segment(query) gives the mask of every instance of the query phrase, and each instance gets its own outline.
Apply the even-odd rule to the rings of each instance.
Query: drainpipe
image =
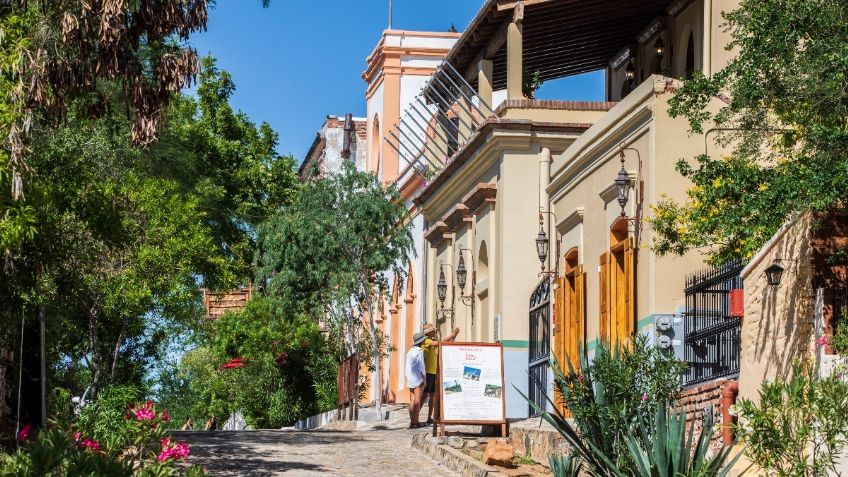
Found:
[[[552,159],[550,148],[544,147],[540,150],[539,161],[539,211],[549,211],[550,202],[547,190],[550,180],[550,172]],[[545,218],[545,231],[548,237],[553,237],[552,230],[552,216],[548,215]]]
[[[731,445],[733,441],[733,433],[731,427],[733,423],[733,416],[730,415],[729,410],[730,406],[735,403],[738,392],[738,381],[728,381],[722,386],[721,395],[721,400],[723,423],[723,440],[725,445]]]
[[[712,77],[712,28],[713,24],[712,20],[713,2],[712,0],[705,0],[704,5],[704,31],[702,37],[703,44],[702,63],[702,71],[706,77]]]

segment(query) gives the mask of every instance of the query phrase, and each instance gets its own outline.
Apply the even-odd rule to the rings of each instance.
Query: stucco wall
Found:
[[[772,380],[779,375],[785,376],[790,371],[795,358],[812,357],[814,336],[813,316],[815,297],[812,282],[810,231],[812,220],[810,215],[803,215],[787,225],[768,243],[743,271],[745,312],[741,333],[741,366],[739,380],[739,396],[756,400],[758,396],[757,392],[763,380]],[[768,286],[764,272],[777,258],[784,259],[785,270],[779,287]]]

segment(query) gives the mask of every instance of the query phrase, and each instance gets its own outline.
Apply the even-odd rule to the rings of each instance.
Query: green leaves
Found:
[[[693,132],[704,133],[733,152],[727,157],[699,157],[694,165],[681,161],[677,168],[694,183],[686,202],[680,203],[665,199],[655,205],[653,224],[657,237],[653,246],[658,253],[683,253],[691,249],[703,249],[714,263],[749,258],[769,239],[791,214],[808,210],[822,210],[845,203],[848,178],[848,93],[845,73],[848,69],[848,5],[838,0],[743,0],[736,11],[724,13],[733,42],[727,47],[737,53],[726,68],[709,78],[699,74],[685,82],[670,101],[670,115],[687,117]],[[716,96],[727,100],[727,104],[716,101]]]
[[[848,385],[843,381],[841,372],[819,380],[813,367],[796,362],[791,375],[786,378],[779,376],[773,381],[763,383],[759,391],[759,402],[744,398],[735,406],[739,416],[736,431],[740,441],[745,445],[745,453],[748,458],[768,474],[782,476],[817,476],[837,472],[836,463],[843,448],[848,442]]]

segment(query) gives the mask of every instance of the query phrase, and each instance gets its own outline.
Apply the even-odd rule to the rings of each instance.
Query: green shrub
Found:
[[[626,471],[633,470],[633,463],[625,443],[625,438],[630,430],[651,424],[657,406],[670,406],[677,398],[685,365],[673,356],[650,345],[644,335],[637,335],[627,346],[612,348],[606,342],[600,342],[591,362],[584,353],[580,358],[579,372],[570,362],[564,372],[557,363],[553,363],[555,382],[582,436],[607,455],[616,456],[616,465]]]
[[[763,383],[759,391],[759,403],[744,398],[732,409],[738,416],[737,435],[744,445],[745,455],[768,475],[799,477],[827,475],[837,475],[836,463],[848,441],[848,386],[838,374],[822,379],[818,378],[814,369],[795,362],[790,378],[778,377],[775,381]]]
[[[726,475],[735,460],[729,459],[729,449],[722,448],[713,458],[708,452],[712,428],[712,415],[708,416],[696,440],[694,436],[695,425],[687,426],[685,414],[673,408],[679,392],[680,378],[684,365],[672,356],[649,345],[645,336],[637,336],[624,347],[613,349],[601,342],[591,362],[584,351],[581,355],[579,372],[569,361],[567,372],[563,372],[557,363],[553,363],[556,385],[573,416],[573,424],[557,411],[550,413],[529,402],[564,438],[570,446],[570,454],[550,457],[550,465],[554,476],[576,477],[582,475],[621,477],[629,476],[720,477]]]
[[[114,427],[103,441],[93,436],[105,430],[95,420],[92,428],[81,422],[58,425],[44,431],[36,432],[29,426],[25,427],[19,436],[21,445],[17,452],[10,454],[0,454],[0,477],[37,477],[49,475],[55,477],[163,477],[174,476],[197,477],[206,475],[200,467],[188,467],[183,464],[189,454],[189,447],[184,443],[171,441],[164,431],[164,426],[170,419],[167,411],[159,411],[151,401],[140,405],[129,407],[123,406],[123,425]]]

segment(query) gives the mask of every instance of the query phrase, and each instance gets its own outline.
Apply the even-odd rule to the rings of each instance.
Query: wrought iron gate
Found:
[[[544,278],[537,286],[530,298],[529,327],[529,379],[528,388],[530,400],[544,410],[546,406],[545,394],[547,390],[550,353],[550,284]],[[536,410],[531,405],[528,414],[532,416],[537,414]]]
[[[738,374],[740,365],[740,349],[741,319],[730,316],[730,290],[743,288],[741,272],[745,264],[741,261],[734,261],[715,268],[711,268],[687,277],[685,290],[686,300],[684,352],[684,358],[688,365],[684,378],[684,385],[690,386],[719,378],[732,376]]]

